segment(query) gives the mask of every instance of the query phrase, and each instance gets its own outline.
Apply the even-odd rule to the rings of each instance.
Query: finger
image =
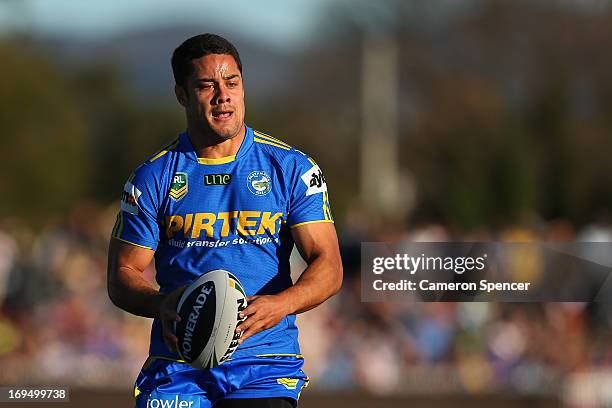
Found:
[[[247,298],[246,298],[248,302],[251,302],[255,300],[261,296],[262,295],[254,295],[252,296],[247,296]]]
[[[255,324],[254,324],[246,330],[243,333],[238,341],[239,344],[241,344],[247,339],[253,335],[258,333],[262,331],[263,330],[265,325],[263,321],[259,321]]]
[[[173,326],[174,322],[179,322],[182,320],[179,314],[174,310],[164,310],[161,316],[162,324],[166,324],[170,326]]]
[[[258,309],[258,306],[254,304],[250,305],[241,312],[240,315],[241,318],[248,317],[256,313]]]
[[[170,325],[167,321],[162,320],[162,333],[165,337],[168,333],[173,333],[173,331]]]
[[[178,343],[178,339],[174,334],[168,333],[164,335],[164,340],[170,345],[176,346]]]
[[[178,302],[186,287],[185,285],[178,288],[173,292],[169,295],[172,299],[171,305],[175,308],[178,303]]]
[[[253,321],[249,321],[249,319],[246,320],[236,327],[235,332],[235,333],[239,333],[243,332],[251,326],[254,320]]]
[[[163,337],[165,343],[169,350],[176,353],[178,352],[178,340],[176,336],[172,334],[165,334]]]
[[[165,336],[170,336],[176,338],[175,331],[176,327],[176,323],[175,323],[171,321],[166,321],[166,325],[162,324],[162,334]]]
[[[262,319],[261,315],[256,314],[252,314],[254,315],[249,316],[246,320],[239,325],[237,327],[235,331],[237,333],[243,332],[247,330],[250,327],[255,324]]]
[[[165,332],[174,334],[175,330],[174,331],[175,324],[173,323],[177,322],[180,322],[181,320],[180,316],[177,314],[173,315],[173,314],[168,315],[170,316],[165,316],[161,318],[162,328],[164,332]]]
[[[163,338],[164,342],[168,348],[170,350],[174,352],[178,352],[178,339],[175,333],[173,321],[180,321],[180,316],[176,315],[170,313],[171,319],[164,319],[166,318],[161,319],[162,324],[162,328]]]

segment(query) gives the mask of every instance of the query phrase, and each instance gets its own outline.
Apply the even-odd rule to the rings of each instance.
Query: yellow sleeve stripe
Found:
[[[316,163],[312,158],[308,157],[308,161],[314,166],[318,165]]]
[[[258,131],[254,131],[255,136],[282,145],[286,147],[291,148],[291,146],[285,142],[281,140],[275,138],[271,136],[264,133]]]
[[[121,234],[123,226],[123,212],[119,211],[116,222],[111,235],[115,238],[119,238]]]
[[[333,220],[333,218],[331,214],[331,212],[328,195],[327,191],[323,192],[323,201],[322,208],[324,215],[325,220]]]
[[[157,153],[152,157],[149,160],[149,162],[152,162],[163,156],[171,150],[175,148],[179,141],[178,137],[177,139],[168,145],[164,147]]]
[[[112,237],[117,240],[134,246],[146,249],[153,250],[153,248],[137,244],[121,238],[114,236],[116,237]]]
[[[290,226],[291,229],[308,224],[321,223],[332,223],[333,225],[334,221],[332,220],[315,220],[317,221],[312,221],[304,222],[292,225],[293,226]]]
[[[255,142],[259,143],[266,144],[286,150],[291,150],[291,147],[287,147],[287,146],[271,142],[272,141],[269,141],[255,137],[254,140]]]

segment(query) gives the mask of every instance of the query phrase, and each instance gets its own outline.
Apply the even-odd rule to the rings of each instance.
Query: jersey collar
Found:
[[[179,145],[177,150],[186,154],[189,159],[205,165],[219,165],[229,163],[238,160],[246,155],[253,143],[253,130],[249,127],[245,125],[246,130],[245,137],[239,148],[238,152],[234,155],[215,159],[202,158],[198,158],[189,138],[186,131],[180,134],[179,139]]]

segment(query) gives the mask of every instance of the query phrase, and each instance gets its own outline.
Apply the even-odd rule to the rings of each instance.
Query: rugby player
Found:
[[[187,128],[178,138],[155,154],[135,170],[126,183],[122,194],[121,205],[109,247],[108,288],[110,299],[120,308],[136,315],[153,318],[149,356],[135,381],[136,407],[152,407],[295,407],[301,390],[308,382],[299,348],[295,315],[318,306],[341,288],[342,265],[324,176],[318,166],[310,157],[283,141],[248,127],[244,122],[245,112],[242,66],[238,52],[230,42],[218,35],[204,34],[189,38],[174,51],[172,59],[176,98],[185,111]],[[182,289],[203,273],[215,269],[226,269],[241,279],[250,303],[244,311],[247,318],[236,330],[242,332],[241,344],[228,362],[209,370],[197,370],[179,360],[172,324],[180,319],[175,311]],[[289,259],[294,243],[308,265],[294,285],[291,281]],[[143,271],[154,258],[160,291],[155,290],[143,276]]]

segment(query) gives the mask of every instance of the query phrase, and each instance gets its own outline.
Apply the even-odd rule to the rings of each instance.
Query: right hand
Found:
[[[162,326],[162,334],[164,342],[169,349],[174,353],[178,353],[178,339],[175,334],[174,329],[174,322],[180,322],[181,319],[176,310],[180,297],[187,286],[182,286],[167,294],[160,304],[157,315],[161,322]]]

